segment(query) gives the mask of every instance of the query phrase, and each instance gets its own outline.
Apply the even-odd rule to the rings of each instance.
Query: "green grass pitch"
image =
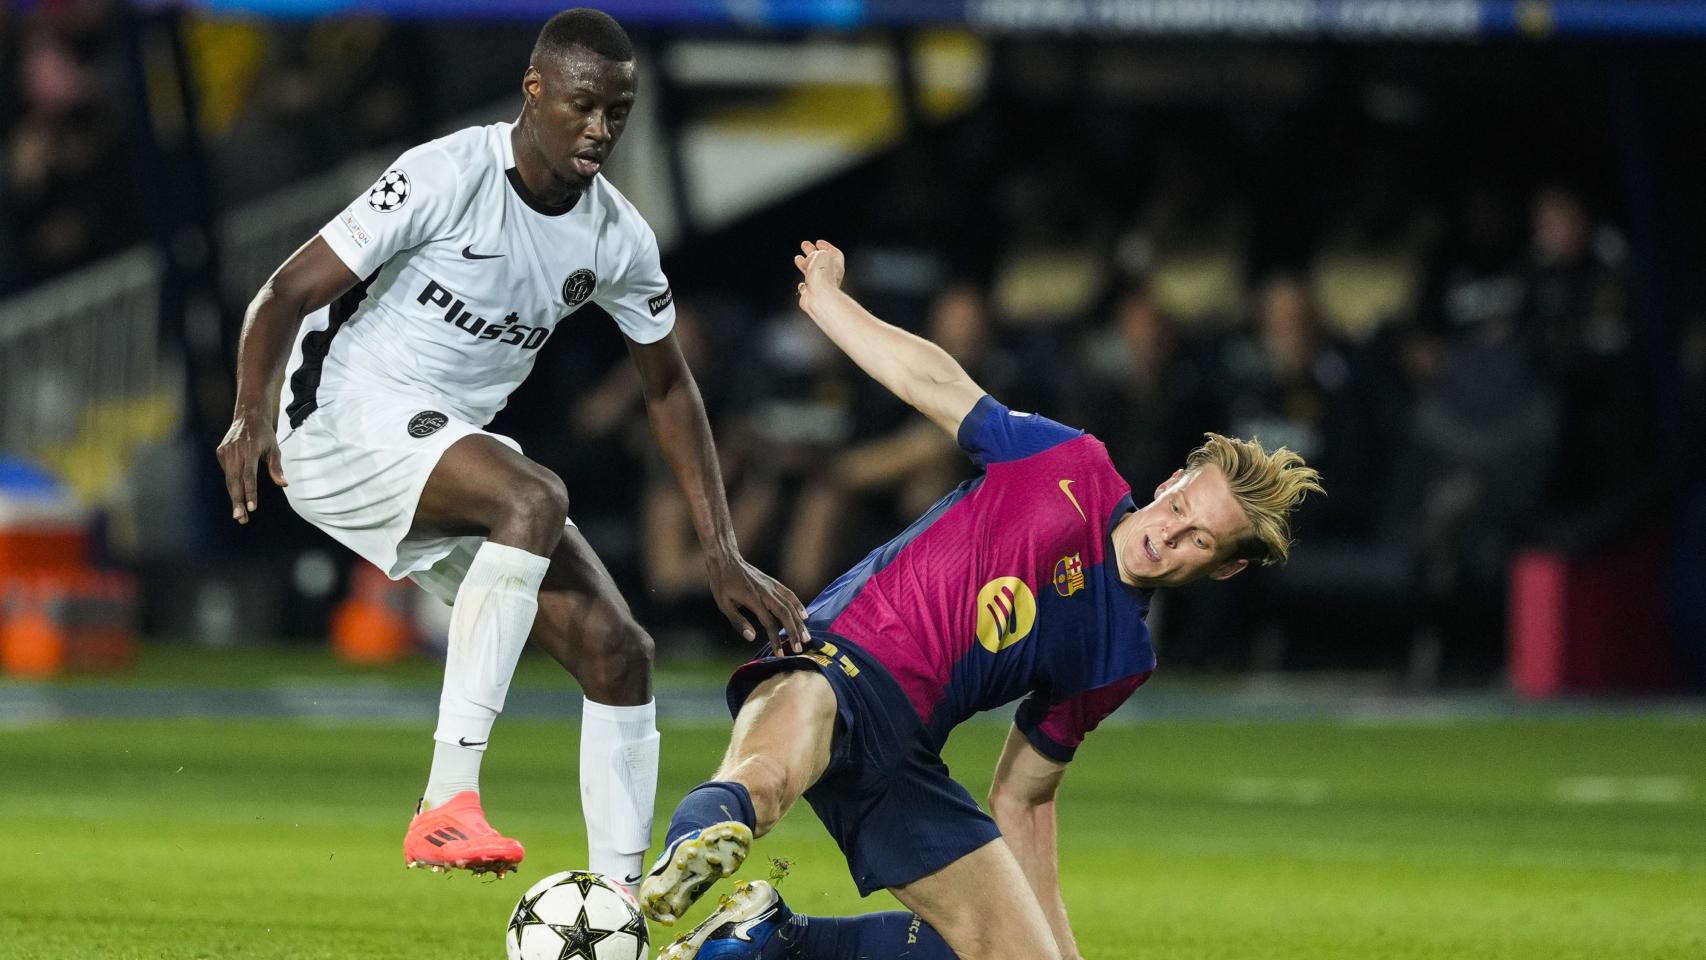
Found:
[[[1706,956],[1706,721],[1599,717],[1386,726],[1166,722],[1106,729],[1092,736],[1068,776],[1060,803],[1064,890],[1085,957],[1095,959],[1521,958],[1525,960],[1696,960]],[[0,957],[51,960],[500,958],[506,916],[520,891],[546,872],[578,866],[583,858],[574,774],[576,731],[566,724],[500,722],[484,774],[488,813],[530,850],[520,875],[500,882],[403,870],[399,839],[429,761],[428,731],[390,726],[167,720],[77,722],[0,730]],[[765,855],[794,861],[782,890],[796,909],[822,914],[893,908],[885,895],[859,902],[833,845],[804,804],[762,843],[744,875],[763,876]],[[659,829],[676,797],[711,771],[725,740],[721,727],[665,728]],[[948,761],[976,795],[984,790],[1003,732],[998,725],[971,725],[955,735]]]

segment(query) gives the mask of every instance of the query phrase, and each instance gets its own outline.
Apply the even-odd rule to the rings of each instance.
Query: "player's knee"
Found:
[[[510,492],[508,523],[519,529],[528,540],[545,546],[540,552],[548,553],[561,537],[568,513],[568,493],[561,479],[548,471],[542,470],[517,484]]]

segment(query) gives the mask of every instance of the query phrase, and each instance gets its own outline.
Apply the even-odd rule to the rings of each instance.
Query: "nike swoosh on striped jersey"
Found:
[[[1060,489],[1066,496],[1083,519],[1087,520],[1087,517],[1073,494],[1069,488],[1075,481],[1071,479],[1063,479],[1059,481]]]

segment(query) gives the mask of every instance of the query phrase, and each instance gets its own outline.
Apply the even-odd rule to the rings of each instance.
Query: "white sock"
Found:
[[[433,764],[424,799],[434,806],[469,788],[477,790],[480,760],[496,717],[503,707],[509,683],[538,611],[538,593],[550,560],[517,548],[486,542],[479,548],[459,588],[452,611]]]
[[[431,771],[423,798],[428,808],[436,807],[448,801],[458,794],[470,790],[479,791],[479,772],[483,755],[483,748],[467,748],[454,743],[435,742]]]
[[[655,701],[637,706],[614,706],[583,700],[580,758],[580,791],[588,838],[589,868],[633,889],[641,879],[643,857],[650,844],[659,759],[659,735],[656,729]]]

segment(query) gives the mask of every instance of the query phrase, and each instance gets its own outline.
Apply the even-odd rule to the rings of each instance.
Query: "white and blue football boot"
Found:
[[[739,821],[724,821],[684,834],[666,847],[640,885],[638,901],[647,917],[662,924],[673,925],[718,880],[735,872],[748,856],[753,840],[752,829]]]
[[[795,916],[771,884],[761,880],[738,883],[731,893],[723,897],[717,909],[695,928],[660,951],[656,960],[773,960],[783,956],[785,945],[776,933]]]

